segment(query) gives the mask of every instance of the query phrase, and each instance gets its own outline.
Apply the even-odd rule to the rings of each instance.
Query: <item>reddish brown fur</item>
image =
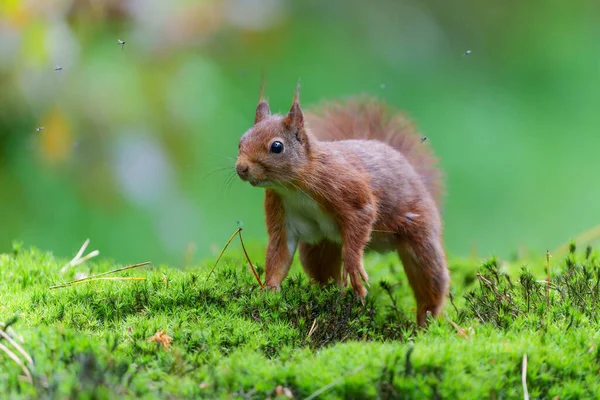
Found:
[[[321,284],[327,284],[331,279],[341,287],[342,283],[341,267],[342,263],[341,252],[341,245],[328,240],[323,240],[315,244],[310,244],[302,242],[299,245],[299,254],[301,263],[309,277]]]
[[[266,220],[267,230],[270,239],[267,250],[266,266],[277,266],[277,268],[267,268],[266,272],[265,285],[268,287],[278,286],[288,273],[292,260],[292,256],[288,250],[286,243],[286,229],[282,228],[285,217],[285,213],[281,199],[273,192],[269,190],[266,192],[264,205],[266,210]]]
[[[345,102],[324,102],[306,114],[306,120],[311,132],[320,140],[329,141],[353,139],[379,140],[388,144],[402,153],[419,173],[428,189],[440,208],[445,190],[443,182],[442,172],[437,166],[438,161],[427,142],[423,142],[414,125],[404,114],[390,108],[383,102],[376,99],[366,97],[350,98]]]
[[[259,102],[254,125],[241,139],[236,167],[240,177],[254,185],[266,187],[265,209],[269,240],[266,262],[266,285],[277,289],[287,274],[295,250],[299,246],[302,265],[310,277],[321,284],[331,279],[341,285],[346,284],[348,275],[355,292],[363,298],[367,293],[363,283],[369,280],[362,261],[365,247],[379,251],[397,251],[402,260],[417,302],[417,321],[420,326],[424,325],[428,311],[435,316],[439,314],[448,290],[449,278],[441,238],[441,220],[434,196],[439,202],[442,191],[440,173],[435,168],[435,158],[402,116],[388,115],[384,104],[371,100],[354,100],[342,105],[326,105],[322,114],[309,114],[310,130],[306,124],[297,96],[289,113],[284,117],[269,114],[267,102]],[[280,141],[283,149],[279,154],[270,150],[275,141]],[[344,140],[365,137],[371,140]],[[339,269],[343,259],[343,278]]]

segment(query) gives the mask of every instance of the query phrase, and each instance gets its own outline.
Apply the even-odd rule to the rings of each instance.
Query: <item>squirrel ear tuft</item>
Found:
[[[263,70],[261,74],[261,78],[259,92],[259,99],[258,104],[256,110],[255,120],[255,124],[265,119],[271,115],[270,108],[267,102],[263,96],[263,92],[265,84],[265,71]]]
[[[261,98],[257,106],[256,111],[255,120],[255,124],[265,119],[271,115],[269,106],[266,100],[265,100]]]
[[[304,119],[302,110],[301,110],[299,98],[300,92],[300,81],[298,83],[291,108],[284,120],[284,125],[290,129],[299,129],[304,127]]]

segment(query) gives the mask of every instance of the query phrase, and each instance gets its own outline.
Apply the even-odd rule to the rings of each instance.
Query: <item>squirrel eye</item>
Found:
[[[271,145],[270,148],[270,152],[273,153],[278,154],[282,152],[284,147],[282,142],[278,141],[274,141]]]

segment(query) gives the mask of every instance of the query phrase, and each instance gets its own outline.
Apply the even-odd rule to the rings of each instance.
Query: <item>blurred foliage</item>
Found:
[[[71,256],[88,236],[103,255],[125,262],[149,259],[183,265],[184,259],[212,255],[242,221],[248,238],[263,246],[266,240],[261,203],[263,192],[230,177],[239,136],[251,125],[261,73],[266,72],[267,92],[274,110],[286,111],[297,79],[302,79],[304,106],[363,92],[378,96],[407,111],[431,141],[448,176],[448,195],[444,211],[446,244],[450,253],[509,256],[523,246],[541,254],[600,222],[598,171],[600,84],[599,3],[594,1],[399,1],[305,1],[261,0],[194,1],[2,0],[0,18],[0,251],[8,250],[13,238]]]

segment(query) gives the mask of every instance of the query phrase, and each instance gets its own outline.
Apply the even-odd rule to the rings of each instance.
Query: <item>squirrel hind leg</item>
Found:
[[[424,241],[420,240],[406,241],[402,242],[398,248],[398,253],[401,259],[408,279],[414,294],[417,305],[417,323],[419,327],[425,327],[427,320],[427,314],[431,313],[433,317],[437,317],[441,313],[449,288],[449,283],[450,279],[446,261],[440,241],[436,239]]]
[[[299,242],[299,255],[302,266],[309,277],[316,282],[322,284],[326,284],[332,279],[339,287],[343,287],[341,266],[342,262],[341,251],[341,245],[328,240],[323,240],[315,244],[310,244],[303,242]]]

